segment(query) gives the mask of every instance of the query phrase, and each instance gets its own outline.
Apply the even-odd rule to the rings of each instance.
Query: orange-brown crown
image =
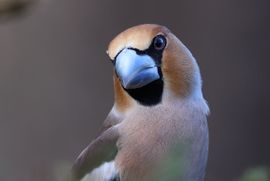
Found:
[[[140,25],[132,27],[122,32],[115,37],[110,43],[107,52],[110,58],[113,60],[118,53],[123,49],[128,47],[135,48],[139,50],[143,50],[147,49],[150,45],[152,41],[153,38],[158,34],[164,34],[166,37],[166,34],[170,32],[169,31],[166,27],[158,25],[152,24],[142,24],[144,25]]]

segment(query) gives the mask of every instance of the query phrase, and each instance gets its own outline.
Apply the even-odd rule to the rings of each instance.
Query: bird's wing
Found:
[[[104,121],[101,129],[99,133],[101,133],[108,129],[109,128],[119,123],[123,120],[124,116],[117,115],[115,110],[114,109],[113,107],[112,109]]]
[[[116,143],[119,137],[118,125],[110,127],[106,130],[99,136],[88,145],[81,153],[76,160],[72,168],[72,174],[75,179],[76,180],[80,179],[87,173],[91,171],[95,168],[99,166],[103,162],[112,160],[115,156],[117,149]]]

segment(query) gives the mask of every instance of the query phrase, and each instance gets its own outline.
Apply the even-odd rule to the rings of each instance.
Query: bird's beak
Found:
[[[125,49],[121,51],[119,55],[116,57],[115,68],[116,72],[120,79],[123,87],[126,89],[134,89],[142,87],[160,78],[157,67],[154,60],[149,56],[147,55],[138,55],[135,50],[126,48]]]

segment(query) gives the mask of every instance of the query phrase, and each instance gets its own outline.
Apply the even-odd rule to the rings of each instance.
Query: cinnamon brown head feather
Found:
[[[128,48],[133,48],[142,51],[147,50],[157,35],[163,35],[166,37],[167,43],[162,55],[161,66],[161,71],[163,75],[164,87],[164,94],[179,97],[183,97],[187,96],[192,93],[192,90],[195,84],[200,84],[200,80],[197,82],[195,73],[197,68],[197,64],[189,51],[177,37],[171,33],[169,29],[163,26],[158,25],[154,24],[144,24],[138,26],[132,27],[124,31],[115,37],[110,43],[107,52],[111,60],[114,61],[117,56],[123,49]],[[132,105],[132,98],[126,93],[116,75],[114,74],[115,93],[116,105],[120,110],[125,110]]]

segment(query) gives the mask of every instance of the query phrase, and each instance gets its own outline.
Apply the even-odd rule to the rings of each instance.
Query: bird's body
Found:
[[[116,180],[125,181],[163,181],[167,180],[202,181],[204,177],[208,151],[208,132],[206,116],[208,112],[208,107],[202,95],[201,88],[201,79],[199,69],[195,60],[187,49],[167,28],[156,25],[140,25],[127,30],[119,35],[110,43],[108,53],[115,66],[114,81],[115,103],[104,124],[104,132],[83,151],[77,160],[73,168],[74,175],[80,180],[86,173],[90,173],[83,179],[97,181],[112,181]]]
[[[123,123],[119,125],[121,136],[118,143],[120,150],[115,159],[115,162],[124,181],[125,180],[131,181],[142,180],[143,177],[148,178],[149,174],[156,174],[159,176],[160,171],[164,172],[163,168],[155,167],[161,165],[165,167],[170,167],[166,161],[166,157],[170,157],[179,164],[187,164],[185,159],[189,159],[190,165],[192,161],[196,162],[194,166],[205,165],[205,160],[196,160],[193,151],[198,150],[194,147],[200,147],[200,150],[207,153],[207,131],[206,121],[202,114],[198,120],[193,120],[195,115],[197,118],[200,107],[196,107],[196,102],[194,101],[195,106],[188,103],[181,103],[176,101],[175,103],[166,105],[166,104],[148,108],[139,105],[127,118],[123,120]],[[188,149],[188,153],[184,153],[188,156],[184,158],[181,154],[187,151],[183,149]],[[194,106],[191,112],[184,107]],[[193,172],[191,164],[188,172]],[[184,167],[179,167],[178,175]],[[174,174],[173,171],[167,170],[169,174]],[[185,147],[190,146],[190,149]],[[180,156],[176,153],[179,152]],[[155,180],[160,180],[156,178]]]

